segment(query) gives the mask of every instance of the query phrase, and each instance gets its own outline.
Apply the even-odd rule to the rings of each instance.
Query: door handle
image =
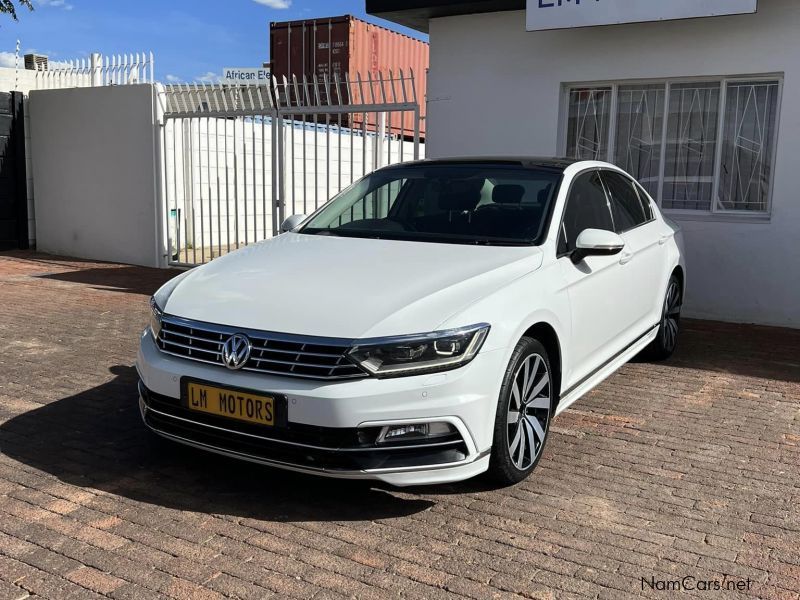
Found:
[[[621,255],[619,262],[622,265],[628,264],[633,258],[633,253],[626,252]]]
[[[673,236],[672,234],[667,234],[662,236],[659,240],[659,245],[663,245],[667,243]]]

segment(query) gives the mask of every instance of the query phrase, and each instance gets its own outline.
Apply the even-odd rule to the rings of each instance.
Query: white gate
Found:
[[[292,214],[309,214],[350,184],[381,166],[421,158],[425,148],[420,138],[420,111],[412,72],[347,79],[320,77],[274,81],[268,86],[187,85],[168,86],[163,94],[164,119],[162,123],[163,175],[161,183],[170,265],[188,266],[201,264],[239,248],[277,235],[283,218]]]

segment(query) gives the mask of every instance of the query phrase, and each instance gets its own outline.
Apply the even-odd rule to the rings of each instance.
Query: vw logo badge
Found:
[[[221,356],[224,364],[228,369],[234,370],[238,370],[244,367],[248,361],[252,350],[252,346],[250,340],[245,336],[241,334],[237,334],[232,336],[223,344]]]

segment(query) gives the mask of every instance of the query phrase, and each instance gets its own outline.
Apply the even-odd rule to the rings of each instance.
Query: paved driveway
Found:
[[[682,584],[702,588],[707,581],[746,588],[742,592],[688,592],[704,598],[739,597],[799,598],[800,586],[800,331],[687,322],[678,356],[663,365],[631,364],[559,418],[535,477],[513,489],[491,490],[481,481],[428,489],[397,490],[358,483],[321,480],[238,463],[154,440],[140,425],[136,405],[134,360],[137,337],[147,317],[147,297],[169,274],[143,269],[69,261],[31,254],[0,255],[0,598],[164,597],[321,598],[567,597],[610,598],[675,595],[658,589]]]

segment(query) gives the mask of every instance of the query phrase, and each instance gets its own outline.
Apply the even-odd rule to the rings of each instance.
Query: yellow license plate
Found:
[[[188,383],[187,392],[188,408],[193,411],[224,417],[255,424],[270,426],[275,426],[275,399],[270,396],[264,396],[236,390],[231,390],[198,383]]]

